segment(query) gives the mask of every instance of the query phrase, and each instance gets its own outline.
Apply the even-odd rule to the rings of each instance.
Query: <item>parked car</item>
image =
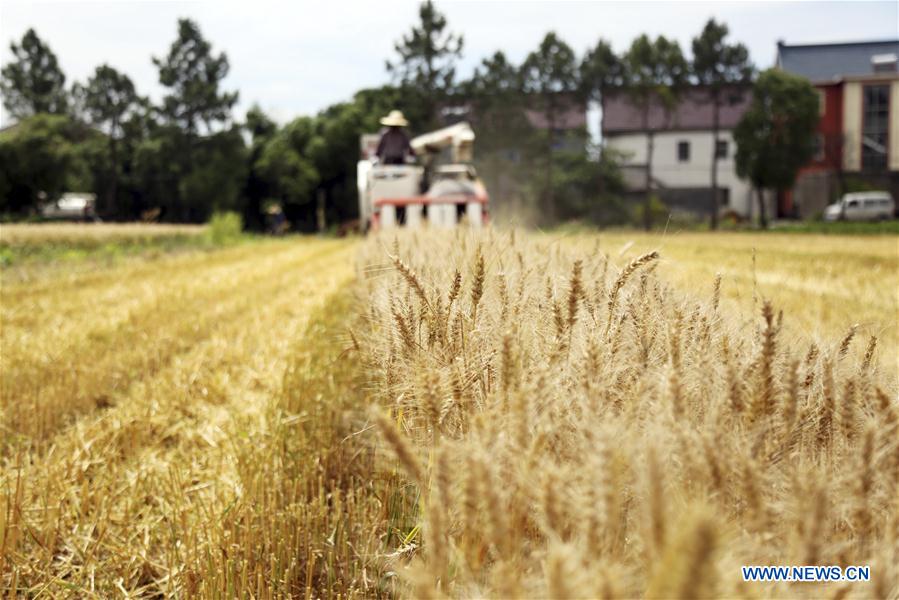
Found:
[[[841,220],[854,221],[892,219],[895,213],[895,203],[889,192],[883,191],[847,193],[837,202],[827,207],[823,217],[827,221],[836,221]]]
[[[95,210],[96,195],[91,193],[78,193],[66,192],[59,199],[45,203],[40,208],[40,215],[44,218],[50,220],[83,221],[94,221],[98,219]]]

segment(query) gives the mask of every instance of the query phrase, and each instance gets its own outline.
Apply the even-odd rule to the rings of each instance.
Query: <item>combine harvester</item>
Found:
[[[412,139],[410,143],[419,164],[391,165],[378,164],[374,153],[380,136],[368,134],[361,137],[361,159],[357,166],[360,220],[365,231],[398,227],[417,228],[426,223],[433,227],[451,228],[463,223],[473,227],[479,227],[489,222],[488,195],[472,164],[474,133],[468,123],[462,122]],[[438,164],[445,150],[449,151],[449,164]]]

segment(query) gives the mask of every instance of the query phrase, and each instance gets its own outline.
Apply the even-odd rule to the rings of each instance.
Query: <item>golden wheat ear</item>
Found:
[[[393,422],[383,411],[375,409],[372,414],[373,419],[382,435],[394,452],[399,461],[414,482],[422,486],[426,484],[423,470],[409,442],[400,432],[398,422]]]

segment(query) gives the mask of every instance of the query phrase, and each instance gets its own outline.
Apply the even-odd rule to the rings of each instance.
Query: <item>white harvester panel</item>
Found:
[[[376,218],[382,226],[392,227],[398,225],[396,208],[391,206],[391,216],[385,216],[384,211],[388,204],[378,207],[378,200],[390,200],[394,201],[417,196],[421,193],[419,189],[423,168],[413,165],[373,165],[367,170],[366,177],[367,182],[365,193],[360,196],[360,215],[366,222],[371,219]],[[381,212],[380,217],[375,217],[374,213]]]
[[[357,188],[359,203],[359,214],[361,223],[369,223],[372,217],[372,211],[371,198],[368,192],[369,182],[369,174],[374,164],[368,160],[360,160],[357,164]]]
[[[423,204],[411,204],[406,206],[405,211],[405,226],[408,228],[417,228],[421,226],[423,219]]]
[[[380,210],[380,215],[379,224],[381,228],[392,228],[396,226],[396,207],[392,205],[383,205]]]
[[[422,174],[422,168],[417,166],[397,165],[375,165],[369,172],[369,192],[373,200],[388,198],[394,199],[418,196],[420,192],[419,187]]]
[[[428,208],[428,221],[432,226],[440,228],[453,228],[456,224],[456,205],[449,203],[431,203]]]
[[[466,206],[466,216],[469,226],[477,228],[481,227],[483,223],[483,205],[479,202],[469,202]]]

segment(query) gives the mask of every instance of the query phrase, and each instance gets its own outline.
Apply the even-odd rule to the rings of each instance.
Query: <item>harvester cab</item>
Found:
[[[416,228],[426,223],[434,227],[451,228],[461,224],[477,227],[486,224],[489,218],[487,193],[472,164],[474,133],[468,123],[463,122],[411,139],[411,146],[416,158],[415,164],[395,165],[377,164],[374,151],[377,147],[378,136],[365,134],[361,139],[361,159],[357,166],[360,219],[365,230],[399,227]]]

